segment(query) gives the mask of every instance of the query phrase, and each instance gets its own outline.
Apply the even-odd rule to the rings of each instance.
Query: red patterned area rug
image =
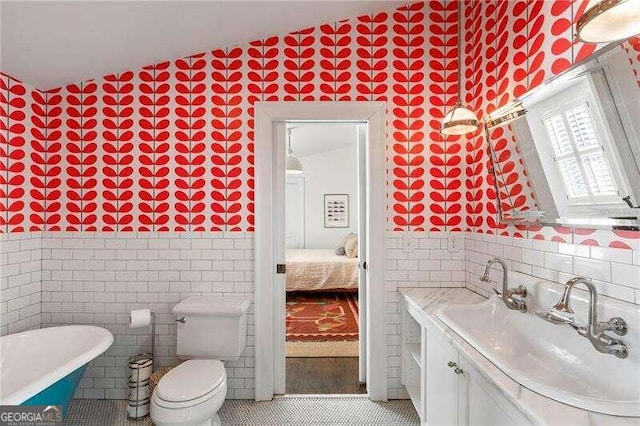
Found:
[[[358,341],[358,308],[357,293],[323,292],[291,292],[287,294],[286,311],[286,341],[291,342],[316,342],[339,341]]]

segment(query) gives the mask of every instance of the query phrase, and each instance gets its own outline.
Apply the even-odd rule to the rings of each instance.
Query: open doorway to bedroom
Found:
[[[361,166],[365,162],[366,123],[348,122],[286,122],[287,143],[284,208],[285,212],[286,282],[286,317],[285,321],[286,394],[363,394],[367,392],[364,377],[365,368],[360,357],[365,331],[361,324],[359,300],[363,298],[365,274],[361,274],[359,251],[366,240],[364,221],[366,185]]]

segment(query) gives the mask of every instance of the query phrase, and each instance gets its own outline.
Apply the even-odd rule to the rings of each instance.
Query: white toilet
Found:
[[[185,361],[171,370],[160,380],[153,393],[151,403],[151,418],[157,426],[179,425],[184,426],[209,426],[220,425],[220,419],[217,413],[225,399],[227,388],[227,376],[222,360],[237,360],[245,347],[247,330],[247,313],[250,303],[248,299],[236,297],[221,297],[191,296],[176,305],[172,311],[177,317],[177,355]]]

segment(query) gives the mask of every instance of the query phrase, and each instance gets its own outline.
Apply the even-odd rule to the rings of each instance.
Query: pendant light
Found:
[[[288,136],[288,148],[286,160],[286,174],[292,175],[299,174],[303,173],[302,165],[300,161],[293,151],[291,145],[291,133],[294,128],[287,128]]]
[[[578,20],[576,27],[577,36],[580,41],[588,43],[603,43],[626,39],[640,33],[640,0],[590,0],[585,12]]]
[[[454,108],[445,115],[442,124],[441,133],[447,135],[461,135],[476,131],[479,127],[479,122],[474,112],[462,103],[463,97],[463,84],[462,79],[464,71],[463,60],[463,50],[464,45],[463,34],[463,25],[464,21],[463,16],[463,0],[459,0],[458,5],[458,100]]]

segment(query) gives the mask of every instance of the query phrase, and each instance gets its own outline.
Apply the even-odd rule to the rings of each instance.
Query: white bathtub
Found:
[[[39,329],[0,337],[0,405],[63,405],[65,412],[87,364],[108,349],[113,342],[113,335],[105,329],[95,326],[73,325]]]

